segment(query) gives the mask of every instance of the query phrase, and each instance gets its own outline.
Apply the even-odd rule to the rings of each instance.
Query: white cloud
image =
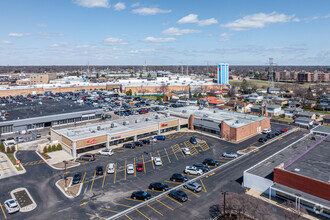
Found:
[[[146,16],[147,15],[153,15],[160,14],[169,13],[173,10],[168,10],[160,9],[156,7],[152,7],[154,8],[140,8],[132,10],[132,13]]]
[[[114,5],[114,9],[117,11],[120,11],[125,9],[126,7],[125,3],[121,2],[118,2],[118,3]]]
[[[8,36],[11,37],[22,37],[29,36],[32,34],[26,33],[9,33]]]
[[[300,19],[299,18],[295,18],[291,21],[296,22],[300,22]]]
[[[143,41],[147,42],[156,43],[161,43],[172,42],[176,41],[176,38],[171,37],[165,38],[158,38],[152,37],[148,37],[143,40]]]
[[[49,25],[45,24],[39,23],[41,24],[36,24],[37,27],[43,28],[47,28],[48,26]]]
[[[102,43],[105,45],[125,45],[129,43],[125,41],[124,40],[119,38],[115,38],[109,37],[110,38],[106,38]]]
[[[38,35],[42,36],[44,38],[56,37],[60,37],[64,36],[64,34],[58,33],[43,32],[39,32]]]
[[[294,20],[294,15],[290,15],[280,14],[273,12],[268,14],[263,13],[259,13],[245,16],[242,18],[226,24],[222,24],[221,27],[227,28],[234,31],[242,31],[259,28],[264,28],[266,25],[274,23],[286,23]]]
[[[73,2],[80,6],[89,8],[100,7],[109,8],[110,6],[109,0],[73,0]]]
[[[200,26],[205,26],[209,25],[216,24],[218,23],[217,19],[213,18],[203,20],[199,20],[197,14],[190,14],[186,16],[181,18],[181,19],[176,22],[179,24],[196,23]]]
[[[144,54],[148,53],[146,54],[151,53],[153,53],[157,50],[153,49],[140,49],[136,50],[131,50],[127,52],[131,54],[135,54],[146,53]]]
[[[51,47],[58,47],[67,46],[70,44],[66,42],[60,42],[60,43],[48,45]]]
[[[325,18],[330,18],[330,14],[329,14],[325,16],[323,17]]]
[[[9,45],[14,44],[10,41],[1,41],[0,44],[7,45]]]
[[[233,34],[223,33],[220,35],[220,37],[219,41],[222,42],[230,40],[230,38],[232,35]]]
[[[135,8],[133,7],[139,7],[140,5],[140,3],[138,2],[131,4],[131,7]]]
[[[190,34],[201,33],[201,31],[200,30],[188,29],[181,29],[172,27],[167,29],[163,31],[162,30],[162,34],[172,36],[178,36],[186,34]]]

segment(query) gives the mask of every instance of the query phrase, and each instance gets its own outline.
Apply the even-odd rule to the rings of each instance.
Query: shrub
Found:
[[[56,145],[52,145],[51,150],[52,151],[56,151]]]
[[[10,153],[14,153],[15,151],[15,146],[11,146],[10,149]]]
[[[3,143],[1,141],[0,146],[0,152],[5,152],[5,147]]]
[[[58,144],[56,148],[57,148],[58,152],[60,150],[62,150],[62,148],[61,144]]]
[[[49,144],[47,152],[51,152],[52,150],[52,148]]]
[[[46,146],[43,148],[43,152],[46,153],[48,152],[48,147]]]

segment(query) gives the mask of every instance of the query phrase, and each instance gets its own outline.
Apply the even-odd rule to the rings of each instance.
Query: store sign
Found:
[[[169,125],[167,124],[161,124],[161,127],[165,127]]]
[[[121,136],[113,136],[115,137],[111,137],[111,140],[119,138],[121,138]]]
[[[96,144],[97,142],[97,140],[95,139],[91,139],[93,140],[87,140],[87,142],[85,143],[90,144]]]

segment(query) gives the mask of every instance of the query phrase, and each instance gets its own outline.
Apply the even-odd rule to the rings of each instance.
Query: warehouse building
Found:
[[[117,145],[124,142],[135,141],[139,139],[159,134],[173,130],[180,130],[180,129],[188,126],[188,120],[161,114],[148,114],[141,116],[129,117],[124,119],[120,119],[106,122],[89,124],[82,126],[72,128],[58,129],[51,129],[51,141],[57,140],[63,147],[63,149],[70,153],[75,159],[81,153],[105,147],[108,149],[113,145]]]
[[[222,138],[229,141],[238,142],[253,136],[257,134],[262,132],[263,129],[270,129],[270,118],[261,116],[240,113],[236,112],[232,112],[210,108],[204,108],[196,106],[187,106],[180,108],[176,108],[165,111],[162,113],[182,118],[189,119],[189,128],[192,130],[199,130]]]
[[[274,197],[295,202],[297,209],[301,206],[307,209],[323,216],[330,217],[330,190],[329,175],[330,165],[329,161],[330,155],[329,145],[330,139],[330,131],[329,127],[324,127],[320,126],[314,133],[313,129],[310,134],[300,139],[273,155],[262,161],[254,166],[243,172],[243,187],[252,188],[269,195],[269,200]]]
[[[8,134],[18,132],[24,133],[28,131],[33,130],[59,126],[70,124],[75,124],[92,120],[96,120],[101,118],[103,113],[103,109],[96,109],[90,106],[76,104],[68,100],[48,100],[37,101],[39,102],[15,103],[8,104],[0,106],[0,134]]]

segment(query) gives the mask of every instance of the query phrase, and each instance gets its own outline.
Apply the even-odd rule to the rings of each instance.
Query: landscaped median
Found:
[[[14,153],[16,152],[15,147],[16,146],[9,147],[6,149],[3,143],[0,143],[0,152],[1,152],[5,153],[14,166],[16,167],[17,171],[23,171],[24,169],[22,168],[20,163],[18,163],[19,161],[15,158]]]
[[[68,198],[73,198],[77,197],[80,193],[83,185],[83,183],[76,184],[72,185],[72,182],[73,178],[69,176],[65,182],[65,179],[61,179],[56,182],[56,185],[64,195]]]

